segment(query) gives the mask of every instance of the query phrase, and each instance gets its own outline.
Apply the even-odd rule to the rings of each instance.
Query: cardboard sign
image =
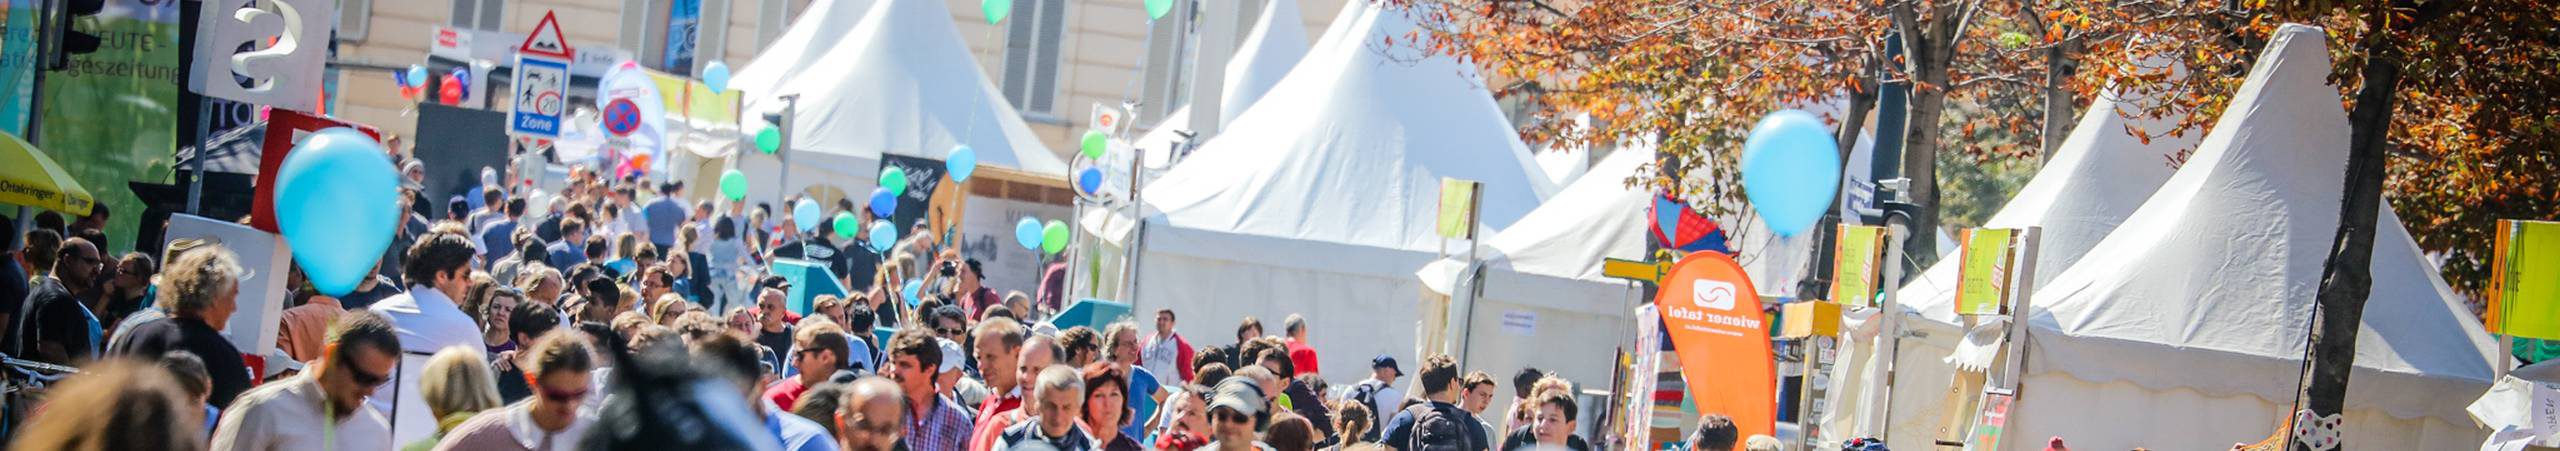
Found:
[[[275,221],[274,189],[277,184],[276,179],[286,157],[302,139],[321,130],[338,127],[351,127],[379,141],[383,136],[374,128],[278,108],[270,113],[261,152],[260,170],[256,180],[251,226],[267,233],[280,233]]]
[[[299,111],[319,111],[321,82],[336,12],[336,2],[323,0],[268,0],[264,1],[220,0],[206,3],[205,11],[200,16],[193,60],[194,72],[188,79],[190,89],[202,95]],[[243,46],[254,47],[254,51],[237,51]]]
[[[1964,315],[1986,315],[2001,314],[2006,300],[2012,256],[2009,250],[2017,231],[2010,229],[1969,229],[1964,240],[1962,263],[1960,267],[1956,299],[1957,314]]]
[[[1475,211],[1480,182],[1451,178],[1442,178],[1436,231],[1442,238],[1461,239],[1474,239]]]
[[[1830,295],[1831,300],[1843,305],[1860,306],[1873,306],[1876,302],[1877,288],[1875,284],[1880,275],[1885,227],[1841,224],[1839,228],[1835,258],[1834,281]]]
[[[1742,267],[1723,252],[1696,252],[1678,261],[1658,292],[1655,303],[1680,360],[1688,391],[1699,412],[1721,412],[1731,417],[1742,435],[1775,434],[1775,371],[1769,333],[1759,295]]]
[[[2492,285],[2486,323],[2490,332],[2518,337],[2549,340],[2560,339],[2560,222],[2507,220],[2499,223],[2493,248]]]
[[[569,101],[566,90],[569,80],[569,62],[565,59],[535,54],[519,54],[514,66],[514,101],[508,124],[509,135],[555,139],[559,137]]]
[[[165,237],[167,241],[190,238],[216,242],[234,254],[238,263],[250,272],[245,279],[236,281],[239,293],[237,309],[231,314],[226,336],[235,347],[246,353],[259,354],[275,348],[288,287],[285,282],[291,266],[291,255],[288,245],[281,236],[225,221],[179,213],[171,215]]]

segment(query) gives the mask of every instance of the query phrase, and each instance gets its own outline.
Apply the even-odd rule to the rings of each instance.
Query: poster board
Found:
[[[249,270],[248,276],[239,282],[238,308],[231,316],[226,334],[234,346],[245,353],[262,354],[275,348],[284,300],[288,298],[286,282],[291,269],[291,251],[282,236],[265,232],[245,225],[180,213],[171,215],[162,248],[170,241],[186,238],[204,239],[217,242],[235,254],[242,267]]]
[[[1960,267],[1955,306],[1959,315],[1991,315],[2003,313],[2002,309],[2009,294],[2010,271],[2014,269],[2011,246],[2017,234],[2015,229],[1967,229],[1963,242],[1963,259]]]
[[[1874,284],[1880,277],[1883,258],[1885,227],[1848,224],[1840,224],[1835,252],[1834,280],[1829,298],[1840,305],[1870,307],[1875,306],[1878,289]]]
[[[959,224],[961,212],[958,202],[958,196],[965,193],[961,189],[943,190],[943,186],[950,182],[946,176],[947,168],[941,160],[905,155],[883,154],[875,175],[893,167],[899,168],[906,174],[908,185],[902,195],[898,196],[897,209],[889,220],[898,231],[902,240],[912,233],[918,220],[924,220],[927,226],[941,241],[948,242],[952,235],[953,225]],[[857,203],[867,202],[869,193],[861,193]]]
[[[2560,222],[2506,220],[2498,222],[2493,249],[2492,281],[2485,325],[2491,333],[2543,340],[2560,339]]]

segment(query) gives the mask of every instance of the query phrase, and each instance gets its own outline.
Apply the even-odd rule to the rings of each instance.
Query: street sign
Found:
[[[602,126],[614,136],[628,136],[640,127],[641,113],[636,103],[628,98],[618,98],[608,104],[602,116]]]
[[[530,53],[518,53],[515,65],[514,96],[513,109],[508,121],[509,135],[548,138],[557,138],[560,134],[564,116],[567,110],[566,86],[570,77],[568,59]]]
[[[547,11],[533,32],[529,33],[519,49],[519,53],[552,56],[564,61],[572,59],[575,55],[574,51],[565,40],[554,13]]]

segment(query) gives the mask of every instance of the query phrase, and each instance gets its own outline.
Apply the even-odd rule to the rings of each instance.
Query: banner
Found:
[[[884,153],[881,157],[881,165],[876,173],[883,173],[890,167],[900,168],[907,175],[908,185],[898,198],[896,210],[889,221],[899,231],[901,241],[914,231],[914,225],[920,220],[926,221],[926,225],[937,234],[943,234],[955,225],[961,212],[955,211],[957,199],[945,194],[939,189],[945,181],[946,164],[936,159]],[[857,207],[867,205],[869,192],[859,193],[853,198]],[[949,235],[938,237],[948,244]]]
[[[1680,361],[1688,392],[1700,413],[1721,413],[1731,417],[1742,435],[1775,434],[1776,386],[1770,339],[1758,292],[1741,266],[1724,253],[1709,251],[1690,254],[1674,265],[1670,276],[1660,287],[1655,301]]]
[[[1834,276],[1830,299],[1839,304],[1853,306],[1874,306],[1878,292],[1875,282],[1879,280],[1885,231],[1885,227],[1841,224],[1837,236]]]
[[[28,118],[27,109],[29,100],[33,99],[33,70],[38,62],[36,57],[37,41],[35,30],[39,0],[0,0],[0,133],[23,136],[23,130]]]
[[[104,233],[110,237],[138,237],[145,203],[126,187],[129,182],[167,183],[173,175],[174,150],[177,146],[178,92],[186,83],[180,66],[179,1],[155,0],[106,0],[100,14],[74,22],[73,28],[102,38],[97,52],[72,56],[68,69],[48,73],[44,82],[40,142],[74,179],[92,190],[99,205],[110,209],[109,223]],[[113,251],[135,249],[131,240],[110,240]]]
[[[2493,248],[2492,285],[2486,324],[2492,333],[2535,339],[2560,340],[2560,222],[2506,220],[2499,223]]]
[[[1441,181],[1439,208],[1436,230],[1441,238],[1460,239],[1474,239],[1475,220],[1476,194],[1482,184],[1473,181],[1443,177]]]
[[[2015,235],[2014,229],[1968,229],[1963,244],[1963,253],[1956,298],[1956,313],[1963,315],[1988,315],[2001,314],[2008,290],[2008,276],[2013,268],[2011,264],[2012,256],[2009,249]]]
[[[1964,451],[1985,450],[1999,450],[2010,411],[2015,399],[2014,395],[1993,389],[1985,391],[1982,395],[1981,407],[1973,423],[1973,429],[1965,441]]]

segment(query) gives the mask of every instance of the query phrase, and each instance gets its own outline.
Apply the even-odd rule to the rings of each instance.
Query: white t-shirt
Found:
[[[408,292],[374,303],[368,310],[385,315],[395,326],[403,350],[396,378],[368,401],[392,420],[393,443],[404,444],[433,435],[437,427],[437,420],[427,407],[418,389],[424,364],[433,354],[448,347],[463,346],[467,349],[482,350],[485,345],[474,322],[460,310],[454,301],[438,290],[426,285],[412,285]]]

